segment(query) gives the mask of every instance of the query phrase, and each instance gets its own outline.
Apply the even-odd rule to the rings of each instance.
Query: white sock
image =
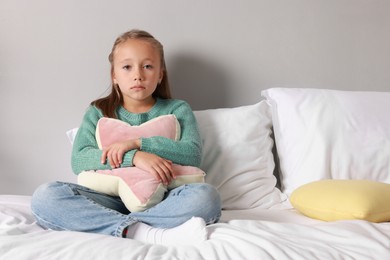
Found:
[[[128,227],[126,237],[134,239],[139,241],[156,244],[171,245],[188,245],[197,243],[205,241],[207,238],[207,234],[205,221],[201,218],[197,217],[194,217],[189,220],[181,225],[170,229],[155,228],[141,222],[136,223]]]

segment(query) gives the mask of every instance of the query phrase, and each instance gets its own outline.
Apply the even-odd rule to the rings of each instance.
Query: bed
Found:
[[[262,91],[262,100],[255,104],[239,107],[195,111],[204,145],[202,168],[207,174],[206,181],[218,189],[222,197],[223,212],[219,223],[207,226],[208,240],[200,244],[184,246],[167,246],[147,244],[132,240],[87,233],[45,230],[37,225],[30,211],[30,196],[0,195],[0,259],[390,259],[390,202],[389,188],[390,178],[390,117],[386,114],[390,109],[390,93],[342,91],[325,89],[272,88]],[[365,181],[363,190],[355,188],[354,180]],[[308,191],[301,188],[319,183],[320,187]],[[336,182],[342,180],[347,184],[340,189]],[[383,189],[377,189],[370,184],[384,184]],[[330,186],[323,186],[323,181],[327,181]]]

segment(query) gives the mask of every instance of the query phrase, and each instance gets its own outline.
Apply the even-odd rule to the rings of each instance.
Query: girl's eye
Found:
[[[126,65],[122,67],[123,69],[128,70],[131,68],[129,65]]]
[[[147,69],[151,69],[154,67],[152,65],[148,64],[143,66],[145,67],[143,68]]]

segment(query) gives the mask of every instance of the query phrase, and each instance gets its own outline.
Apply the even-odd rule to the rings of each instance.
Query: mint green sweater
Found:
[[[201,153],[202,145],[197,124],[196,119],[188,103],[184,101],[175,99],[157,99],[156,103],[148,112],[144,113],[136,114],[128,112],[124,107],[120,106],[117,110],[118,119],[133,125],[139,125],[154,118],[162,115],[173,114],[177,117],[181,128],[181,138],[177,141],[158,136],[147,138],[142,138],[140,150],[154,154],[178,164],[199,167],[201,159]],[[94,106],[90,106],[85,114],[74,141],[71,162],[74,173],[78,175],[81,171],[90,170],[112,169],[109,164],[101,164],[100,160],[102,153],[98,146],[95,136],[96,126],[99,119],[103,117],[102,111]],[[133,159],[134,155],[137,150],[131,150],[125,153],[121,167],[129,167],[133,166]]]

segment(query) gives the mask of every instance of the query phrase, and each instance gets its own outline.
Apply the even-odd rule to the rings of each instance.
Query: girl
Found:
[[[162,44],[146,31],[132,30],[121,35],[115,42],[109,57],[111,65],[112,91],[108,96],[94,101],[86,112],[74,142],[72,154],[72,168],[76,174],[86,170],[97,170],[136,166],[149,172],[157,179],[167,185],[176,176],[172,169],[172,163],[199,167],[201,158],[201,142],[195,117],[189,105],[181,100],[171,99]],[[76,184],[59,182],[43,184],[34,192],[32,200],[32,212],[41,226],[55,230],[68,230],[100,233],[120,237],[125,237],[151,243],[164,244],[192,244],[207,239],[205,225],[217,222],[221,213],[221,203],[219,195],[214,187],[205,183],[200,183],[184,185],[167,192],[162,202],[143,212],[129,212],[119,198],[106,195]],[[95,137],[96,124],[101,117],[117,118],[132,125],[139,125],[153,118],[167,114],[175,114],[181,126],[181,136],[179,142],[162,137],[141,138],[113,144],[102,151],[98,147]]]

